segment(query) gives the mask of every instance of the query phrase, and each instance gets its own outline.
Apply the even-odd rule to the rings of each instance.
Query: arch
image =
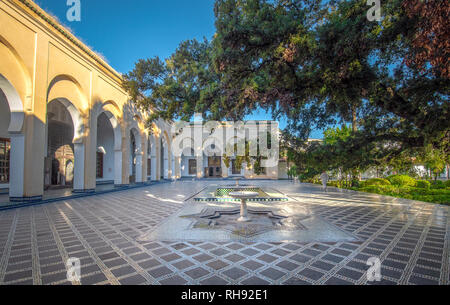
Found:
[[[74,134],[73,143],[82,143],[84,134],[84,128],[85,130],[83,119],[81,114],[77,107],[69,100],[66,98],[58,98],[50,101],[49,104],[55,101],[57,101],[61,103],[66,109],[69,113],[71,117],[74,129]]]
[[[119,119],[120,109],[114,101],[108,101],[103,103],[96,103],[93,109],[93,114],[96,122],[98,121],[98,117],[103,113],[106,115],[112,126],[114,134],[114,150],[122,150],[122,131]]]
[[[0,90],[2,90],[5,96],[8,103],[11,115],[10,122],[8,129],[9,133],[21,133],[24,121],[24,110],[23,103],[18,93],[14,87],[8,80],[7,78],[0,74]]]
[[[216,155],[216,154],[220,156],[223,155],[224,151],[223,144],[223,140],[221,140],[215,137],[208,137],[203,141],[202,145],[202,149],[205,155],[207,156]],[[214,144],[214,149],[213,147]]]
[[[0,35],[0,56],[2,64],[0,66],[0,74],[14,87],[17,94],[20,98],[22,102],[22,110],[27,108],[31,106],[32,86],[31,75],[24,62],[21,57],[16,50],[4,37]]]
[[[65,74],[63,75],[59,75],[53,78],[48,87],[47,92],[47,104],[56,99],[61,100],[69,100],[72,105],[77,109],[79,113],[84,113],[89,107],[86,96],[79,82],[73,77],[69,75]]]
[[[25,137],[23,133],[24,115],[23,104],[18,92],[15,88],[4,75],[0,74],[0,103],[4,104],[1,100],[5,99],[5,105],[0,105],[3,109],[0,115],[1,122],[0,126],[2,130],[0,130],[0,135],[7,138],[10,144],[9,153],[9,158],[1,160],[8,165],[8,174],[2,179],[4,183],[9,183],[9,194],[12,201],[15,198],[22,198],[24,195],[24,181],[25,159]]]
[[[130,166],[130,176],[135,176],[135,183],[139,183],[143,182],[143,177],[142,173],[143,169],[142,158],[143,158],[142,145],[142,138],[140,133],[138,127],[131,127],[129,132],[130,142],[130,152],[129,156]],[[134,148],[133,145],[133,137],[134,139]]]
[[[141,153],[142,143],[141,135],[139,131],[135,127],[131,127],[133,128],[130,128],[130,132],[132,133],[135,138],[136,142],[136,153]]]

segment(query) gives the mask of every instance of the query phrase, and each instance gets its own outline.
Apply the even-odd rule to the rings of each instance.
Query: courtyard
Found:
[[[182,211],[197,206],[206,207],[210,203],[194,201],[195,196],[208,188],[231,183],[221,179],[186,180],[167,183],[158,183],[149,186],[94,196],[78,198],[40,205],[0,211],[0,284],[12,285],[27,284],[59,285],[70,284],[107,284],[120,285],[141,284],[164,285],[179,284],[241,285],[364,284],[437,284],[446,285],[450,283],[449,207],[447,206],[330,188],[325,192],[318,185],[294,183],[290,181],[247,180],[243,182],[265,188],[271,188],[286,197],[286,201],[278,202],[277,206],[286,206],[287,212],[297,209],[321,223],[322,234],[314,234],[319,230],[316,222],[303,222],[304,228],[291,239],[285,240],[279,235],[270,235],[272,239],[258,235],[246,240],[206,238],[195,234],[186,239],[153,234],[165,226]],[[81,262],[81,281],[72,283],[67,280],[66,260],[77,257]],[[366,273],[370,266],[365,263],[372,257],[380,258],[382,281],[369,282]]]

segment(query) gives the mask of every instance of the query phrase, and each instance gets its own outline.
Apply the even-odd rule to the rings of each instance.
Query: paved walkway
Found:
[[[337,284],[367,284],[367,260],[371,257],[379,257],[381,261],[382,284],[449,284],[450,232],[449,207],[359,193],[334,190],[324,193],[317,186],[293,184],[287,181],[253,182],[274,187],[294,198],[314,215],[360,238],[361,242],[322,243],[318,242],[300,243],[296,242],[284,243],[258,242],[249,243],[229,242],[214,242],[158,241],[136,242],[137,237],[157,226],[165,219],[183,207],[187,198],[215,181],[183,181],[174,183],[160,184],[126,191],[76,199],[0,212],[0,284],[70,284],[66,278],[65,262],[70,256],[81,259],[82,284]]]

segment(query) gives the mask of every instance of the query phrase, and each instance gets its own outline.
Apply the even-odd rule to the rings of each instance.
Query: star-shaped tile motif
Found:
[[[311,217],[308,215],[285,216],[281,211],[277,215],[274,211],[265,209],[248,209],[248,217],[252,220],[248,222],[238,222],[237,219],[240,213],[240,209],[220,209],[206,208],[199,213],[190,215],[185,215],[180,217],[195,219],[190,227],[200,229],[212,229],[229,231],[231,233],[239,236],[248,238],[260,234],[274,230],[286,231],[297,230],[306,230],[308,229],[300,222]]]

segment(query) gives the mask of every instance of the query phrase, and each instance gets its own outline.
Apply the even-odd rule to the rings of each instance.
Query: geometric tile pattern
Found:
[[[213,242],[155,241],[137,242],[137,237],[157,226],[168,217],[181,209],[186,198],[213,182],[202,180],[159,184],[132,190],[64,201],[0,212],[0,284],[43,284],[47,285],[74,284],[67,281],[65,263],[68,258],[77,256],[81,261],[81,284],[111,284],[115,285],[144,284],[202,284],[221,285],[232,284],[257,285],[280,284],[298,285],[317,284],[367,284],[367,259],[374,256],[380,258],[382,267],[382,281],[374,284],[450,284],[449,264],[450,252],[450,220],[449,207],[438,205],[333,189],[324,194],[318,186],[294,184],[286,181],[268,181],[254,182],[259,185],[275,187],[297,201],[313,214],[358,237],[362,241],[329,243],[313,242],[304,243],[294,242]]]
[[[251,221],[247,222],[242,222],[236,221],[240,213],[240,209],[225,209],[207,208],[196,214],[181,216],[184,218],[191,218],[194,220],[191,227],[205,229],[216,229],[228,231],[239,236],[246,237],[250,237],[270,231],[275,230],[306,230],[305,226],[301,224],[300,220],[310,218],[309,214],[301,217],[296,217],[294,221],[292,217],[275,214],[272,210],[260,209],[248,209],[248,213]],[[288,226],[285,225],[284,221],[289,218]]]

